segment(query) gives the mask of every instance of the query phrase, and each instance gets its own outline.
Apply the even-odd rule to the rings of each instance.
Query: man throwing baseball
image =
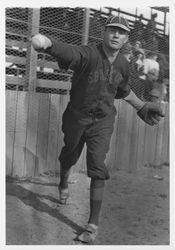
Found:
[[[93,242],[98,233],[99,218],[101,207],[105,182],[109,178],[109,174],[104,162],[108,151],[114,123],[116,112],[114,104],[114,98],[123,99],[135,108],[139,117],[147,123],[152,126],[158,123],[163,115],[159,106],[154,103],[145,103],[138,98],[130,88],[128,84],[129,70],[127,61],[120,52],[121,47],[127,42],[130,29],[128,22],[124,17],[111,17],[107,19],[104,29],[103,36],[103,42],[96,46],[75,46],[63,43],[52,38],[39,34],[35,35],[32,39],[32,45],[38,51],[43,50],[57,59],[60,68],[73,70],[74,72],[70,94],[70,101],[63,115],[62,129],[64,134],[64,145],[59,157],[61,169],[60,170],[59,196],[61,204],[66,204],[69,195],[68,186],[68,179],[71,168],[77,161],[86,142],[87,148],[87,175],[91,178],[90,189],[90,213],[88,222],[84,231],[78,236],[78,240],[87,243]]]

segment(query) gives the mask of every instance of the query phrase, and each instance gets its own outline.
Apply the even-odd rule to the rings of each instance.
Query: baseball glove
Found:
[[[159,104],[148,102],[146,102],[142,108],[137,112],[138,115],[143,121],[152,126],[158,124],[159,120],[160,122],[161,117],[164,117],[165,116],[162,111],[162,110],[159,105]]]

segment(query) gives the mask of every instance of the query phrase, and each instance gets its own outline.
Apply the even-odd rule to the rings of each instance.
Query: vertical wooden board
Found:
[[[63,140],[64,135],[62,131],[62,117],[63,113],[65,110],[67,106],[69,99],[69,95],[60,95],[59,112],[58,120],[59,126],[58,134],[57,147],[57,151],[58,157],[59,159],[59,156],[61,152],[61,150],[63,146],[64,145]],[[58,164],[58,170],[60,167],[60,163],[58,159],[57,159],[56,162],[57,166]]]
[[[38,93],[28,92],[28,98],[26,104],[28,107],[27,129],[26,134],[26,141],[24,149],[25,157],[24,165],[25,173],[24,173],[26,177],[29,176],[34,176],[35,174],[35,170],[36,156],[37,135],[38,122],[39,108],[39,95]]]
[[[6,130],[7,132],[11,132],[15,130],[15,119],[16,115],[17,99],[17,93],[19,92],[15,91],[6,90]]]
[[[158,125],[157,130],[156,146],[156,149],[154,163],[156,165],[160,165],[162,162],[161,156],[162,152],[162,148],[164,143],[163,140],[163,136],[165,121],[166,118],[162,119],[161,119]],[[166,107],[164,104],[162,107],[163,112],[165,113],[166,109]]]
[[[124,146],[123,151],[124,151],[122,161],[123,169],[130,171],[130,164],[129,159],[130,153],[131,147],[130,149],[131,143],[130,144],[131,140],[132,130],[132,126],[133,120],[134,110],[131,106],[126,103],[123,104],[126,105],[126,113],[124,119],[125,117],[125,122],[126,124],[124,138],[123,137],[124,142]]]
[[[24,148],[25,146],[26,134],[27,114],[26,100],[28,97],[26,92],[18,92],[17,110],[16,117],[16,127],[15,134],[14,151],[13,170],[13,176],[18,176],[20,177],[24,176]]]
[[[157,133],[158,125],[154,126],[150,126],[146,124],[145,129],[145,138],[144,155],[144,165],[147,164],[154,164],[155,155],[156,149],[156,137]]]
[[[58,156],[57,145],[59,132],[60,126],[59,118],[60,108],[60,95],[51,94],[50,114],[49,127],[48,144],[47,163],[47,169],[53,171],[58,171],[58,165],[57,160],[58,162]]]
[[[137,154],[136,161],[137,169],[141,169],[143,167],[144,163],[144,155],[145,139],[145,122],[143,121],[138,117],[137,119],[138,125],[138,131],[137,148]]]
[[[15,133],[15,125],[16,118],[15,120],[16,115],[17,101],[17,92],[15,91],[6,90],[6,173],[7,175],[11,175],[12,171],[13,156]]]
[[[170,147],[169,134],[168,137],[168,141],[166,153],[165,163],[170,163]]]
[[[87,159],[86,161],[87,157],[86,158],[87,154],[87,148],[86,143],[85,145],[82,152],[82,165],[80,165],[80,170],[81,168],[83,172],[86,173],[87,171]]]
[[[134,135],[135,137],[134,119],[135,111],[132,106],[131,106],[127,104],[127,108],[128,108],[127,112],[126,121],[127,125],[126,130],[125,147],[126,147],[125,156],[123,157],[125,168],[126,170],[130,172],[135,169],[135,166],[133,165],[135,160],[134,160],[136,152],[135,144],[134,139],[135,141]],[[133,158],[134,159],[131,159],[131,154]],[[129,162],[131,161],[129,160],[133,160],[133,162]]]
[[[39,111],[38,120],[37,139],[37,148],[36,153],[37,151],[38,164],[36,167],[38,173],[41,174],[47,171],[47,159],[48,141],[48,133],[49,125],[50,107],[50,94],[46,94],[40,93],[39,96]]]
[[[122,166],[121,166],[123,154],[122,148],[124,147],[124,143],[123,139],[124,135],[124,131],[125,125],[122,113],[126,112],[125,111],[126,105],[123,109],[122,102],[123,101],[119,101],[118,110],[118,118],[117,122],[118,124],[116,134],[116,148],[115,165],[116,165],[115,167],[116,171],[118,169],[122,169]]]
[[[163,137],[162,141],[163,141],[162,147],[161,158],[161,163],[167,162],[168,164],[169,162],[169,136],[170,132],[169,119],[170,114],[169,113],[169,105],[167,102],[165,112],[164,124],[163,131]]]
[[[107,167],[110,172],[115,171],[116,166],[115,162],[116,154],[117,136],[118,119],[118,112],[119,104],[119,100],[116,100],[114,103],[115,106],[117,111],[117,114],[115,118],[114,127],[113,133],[111,139],[108,153],[107,153],[105,162]]]
[[[129,154],[128,171],[130,172],[135,171],[137,168],[137,157],[138,141],[138,130],[139,122],[137,118],[137,114],[135,110],[133,108],[132,119],[131,117],[132,123],[131,128],[129,148]]]
[[[13,162],[13,153],[14,137],[15,139],[14,135],[14,132],[10,132],[6,131],[6,175],[7,175],[11,176],[12,172]]]
[[[116,155],[116,163],[119,169],[123,169],[126,170],[128,169],[129,153],[129,145],[132,122],[132,118],[133,112],[133,108],[123,101],[122,100],[119,106],[119,110],[118,127],[117,138],[118,138],[117,142]]]
[[[73,167],[72,172],[81,172],[85,173],[87,169],[86,159],[86,155],[87,149],[86,145],[85,145],[79,158],[77,162]]]

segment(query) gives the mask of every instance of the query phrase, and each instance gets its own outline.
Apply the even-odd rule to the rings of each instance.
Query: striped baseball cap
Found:
[[[129,32],[130,30],[129,24],[127,20],[128,19],[123,18],[125,17],[119,16],[111,16],[107,18],[105,25],[107,27],[120,27],[120,28],[125,30]]]

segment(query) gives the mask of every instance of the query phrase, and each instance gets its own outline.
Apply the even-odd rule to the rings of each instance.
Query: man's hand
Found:
[[[32,45],[35,50],[45,50],[53,45],[52,44],[52,43],[50,39],[45,36],[41,34],[38,34],[32,37]]]
[[[164,117],[165,116],[162,111],[162,110],[159,105],[159,104],[148,102],[146,103],[145,103],[143,107],[137,112],[138,115],[143,121],[152,126],[158,124],[159,120],[160,122],[161,117]]]

